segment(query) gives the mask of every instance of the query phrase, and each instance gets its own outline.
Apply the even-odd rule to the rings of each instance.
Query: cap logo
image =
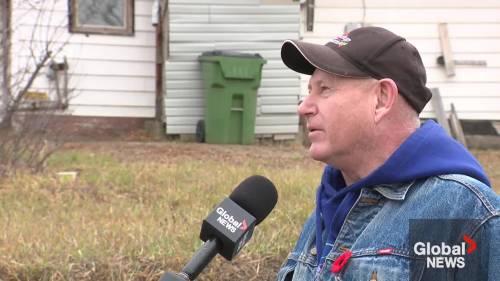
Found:
[[[351,40],[347,35],[340,35],[342,36],[337,36],[329,41],[339,46],[340,47],[347,45]]]

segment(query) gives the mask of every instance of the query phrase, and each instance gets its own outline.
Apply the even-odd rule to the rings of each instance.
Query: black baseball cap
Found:
[[[294,40],[286,40],[283,44],[281,50],[281,56],[284,63],[291,69],[297,72],[310,75],[317,69],[339,76],[353,78],[364,78],[371,77],[377,79],[389,78],[395,81],[399,92],[419,114],[431,98],[432,93],[426,86],[426,72],[418,50],[404,38],[380,27],[369,26],[356,29],[347,34],[336,37],[323,45]]]

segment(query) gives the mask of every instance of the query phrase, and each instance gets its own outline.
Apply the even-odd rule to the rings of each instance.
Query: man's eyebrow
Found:
[[[311,87],[311,84],[314,84],[319,85],[325,82],[324,81],[324,80],[320,78],[320,79],[315,80],[311,82],[312,81],[309,81],[308,86],[309,87]]]
[[[311,81],[313,82],[309,81],[308,84],[308,90],[311,90],[312,86],[312,84],[316,84],[316,85],[320,82],[316,81]]]

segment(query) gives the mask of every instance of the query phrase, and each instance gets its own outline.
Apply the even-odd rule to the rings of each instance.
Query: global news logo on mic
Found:
[[[237,220],[231,215],[222,207],[217,207],[216,211],[219,216],[217,219],[218,224],[219,223],[228,230],[233,233],[235,233],[237,229],[239,229],[244,232],[248,229],[248,227],[246,219],[243,219],[241,222]]]
[[[257,219],[229,198],[225,198],[220,204],[219,203],[203,222],[202,227],[202,240],[205,240],[212,236],[217,237],[226,241],[232,245],[230,248],[237,251],[240,249],[239,245],[244,244],[251,238]],[[235,252],[230,254],[226,252],[227,257],[228,255],[235,256]]]

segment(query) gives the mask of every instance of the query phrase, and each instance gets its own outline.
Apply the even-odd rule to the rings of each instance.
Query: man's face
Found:
[[[355,79],[339,77],[317,69],[310,78],[309,85],[309,94],[299,106],[298,111],[300,115],[305,117],[307,121],[308,134],[311,144],[309,151],[310,155],[313,159],[337,166],[336,162],[345,160],[350,155],[357,152],[366,150],[366,146],[370,143],[371,136],[373,132],[376,97],[373,93],[376,81],[372,79]]]

